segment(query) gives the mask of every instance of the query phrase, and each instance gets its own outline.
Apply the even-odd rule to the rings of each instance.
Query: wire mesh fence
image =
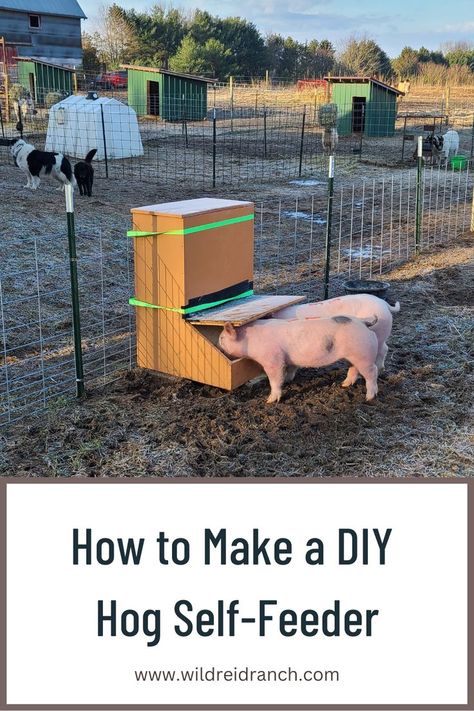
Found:
[[[375,278],[411,258],[417,252],[416,218],[416,171],[412,170],[370,180],[366,179],[346,186],[337,186],[334,190],[330,245],[331,294],[340,293],[343,280],[354,278]],[[256,284],[264,291],[303,294],[310,300],[323,299],[323,277],[327,223],[327,194],[325,186],[318,186],[314,193],[289,201],[286,197],[274,202],[257,203],[255,228],[256,246]],[[418,250],[424,250],[451,241],[470,228],[473,178],[471,170],[455,171],[446,165],[426,167],[422,175],[421,227],[419,237]]]
[[[68,276],[67,236],[64,232],[50,235],[2,239],[0,247],[0,426],[49,407],[51,403],[74,392],[76,382],[71,313],[71,288]],[[134,316],[124,296],[131,291],[132,269],[126,241],[119,243],[99,231],[95,234],[80,235],[78,241],[78,265],[85,377],[89,384],[109,381],[119,369],[131,367],[134,355]]]
[[[474,115],[472,110],[449,116],[438,111],[424,112],[408,111],[404,105],[397,115],[394,107],[381,102],[345,103],[337,105],[337,117],[331,126],[322,124],[320,99],[302,107],[269,105],[238,106],[229,100],[216,104],[211,94],[206,101],[196,98],[168,97],[163,104],[152,105],[149,98],[135,99],[128,107],[126,91],[102,97],[97,101],[73,95],[66,100],[71,103],[36,108],[32,111],[26,106],[9,123],[3,122],[0,128],[4,139],[19,137],[17,118],[21,118],[21,132],[25,139],[41,149],[63,152],[74,160],[82,160],[91,149],[98,149],[93,163],[98,177],[113,179],[135,178],[167,183],[173,181],[204,188],[229,185],[238,186],[253,182],[275,182],[324,172],[325,156],[334,148],[339,161],[354,164],[361,160],[379,165],[405,167],[412,165],[416,136],[433,132],[444,134],[449,127],[459,134],[459,153],[472,159],[474,152]],[[0,149],[0,160],[9,161],[8,148]]]
[[[75,376],[66,230],[50,235],[4,235],[0,243],[0,427],[56,405],[60,398],[75,396]],[[395,175],[335,187],[330,240],[330,297],[342,293],[344,281],[349,278],[375,278],[411,258],[417,249],[417,237],[420,250],[448,243],[470,228],[473,180],[471,170],[454,171],[447,165],[426,167],[423,171],[420,210],[422,218],[420,234],[416,233],[416,171],[405,171]],[[78,230],[77,243],[84,365],[86,387],[105,384],[135,364],[135,320],[127,299],[133,295],[133,253],[119,221],[115,230]],[[326,186],[321,184],[299,197],[279,197],[255,202],[255,288],[257,292],[305,295],[308,300],[323,299],[326,232],[328,219]]]

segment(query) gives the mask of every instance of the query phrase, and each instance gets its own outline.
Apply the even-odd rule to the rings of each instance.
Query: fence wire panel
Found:
[[[344,279],[373,279],[412,258],[416,251],[416,170],[371,180],[366,179],[348,186],[337,186],[334,192],[330,252],[331,293],[340,293]],[[255,236],[255,282],[257,290],[268,293],[304,294],[309,300],[323,299],[323,278],[327,221],[327,193],[325,185],[318,185],[313,194],[293,199],[284,198],[256,203]],[[422,216],[419,246],[421,250],[452,241],[470,228],[473,183],[471,170],[456,171],[445,167],[429,167],[424,170],[421,210]]]
[[[73,397],[76,391],[67,239],[65,233],[36,236],[21,233],[15,236],[3,235],[0,241],[0,426],[45,410],[61,397]],[[337,186],[334,193],[331,236],[330,295],[340,294],[346,278],[375,278],[411,258],[416,251],[416,169],[385,177]],[[132,246],[121,228],[84,231],[79,224],[77,244],[85,386],[108,383],[122,371],[135,365],[135,316],[127,301],[134,291]],[[268,198],[255,202],[255,288],[257,292],[303,295],[309,300],[322,299],[327,223],[327,185],[317,180],[311,192],[297,197]],[[420,210],[422,216],[419,244],[421,250],[448,243],[470,228],[473,182],[471,168],[456,172],[449,167],[429,166],[423,171]]]
[[[50,402],[62,396],[71,397],[75,391],[75,377],[67,237],[62,233],[38,237],[26,235],[12,239],[3,236],[0,248],[0,426],[46,409]],[[85,379],[90,386],[98,382],[107,383],[119,370],[131,368],[134,361],[134,336],[133,313],[127,303],[133,288],[132,267],[126,241],[106,237],[99,233],[78,236],[78,264]]]
[[[416,171],[409,171],[374,180],[365,180],[348,188],[340,187],[335,192],[332,236],[331,243],[331,271],[334,277],[338,274],[353,278],[375,278],[397,265],[410,259],[416,252]],[[422,175],[421,223],[419,246],[421,250],[440,244],[446,244],[470,229],[473,184],[472,171],[469,166],[465,170],[455,171],[448,166],[426,167]]]
[[[87,108],[61,107],[60,103],[47,108],[42,101],[32,110],[12,110],[9,122],[3,121],[1,131],[3,138],[19,137],[17,118],[21,117],[23,137],[38,148],[66,153],[73,161],[84,159],[89,150],[97,149],[93,164],[98,178],[118,179],[131,178],[168,183],[172,181],[205,189],[217,186],[237,186],[255,182],[275,182],[320,174],[324,168],[331,126],[337,128],[336,156],[342,165],[355,174],[359,161],[382,166],[412,167],[417,135],[428,136],[431,131],[441,135],[451,128],[459,133],[459,153],[472,158],[474,153],[474,116],[471,108],[453,110],[449,115],[434,103],[431,110],[402,102],[397,106],[373,101],[339,104],[332,124],[325,127],[320,96],[304,106],[262,104],[257,91],[254,104],[236,105],[228,95],[219,93],[217,105],[211,92],[207,101],[185,98],[167,97],[157,106],[133,96],[130,107],[126,90],[104,94],[105,103],[91,100],[82,102]],[[10,161],[8,148],[1,148],[0,161]]]

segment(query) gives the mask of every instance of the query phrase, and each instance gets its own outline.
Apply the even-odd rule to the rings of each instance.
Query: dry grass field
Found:
[[[269,86],[260,81],[253,84],[240,85],[236,83],[233,90],[234,105],[251,107],[274,106],[310,107],[316,104],[324,103],[327,99],[327,94],[323,88],[298,90],[294,84]],[[471,113],[474,105],[474,85],[467,85],[446,87],[440,86],[430,86],[411,83],[409,91],[400,99],[400,110],[404,107],[408,109],[416,107],[423,107],[429,110],[444,108],[448,105],[448,109],[459,110],[464,107],[470,107]],[[219,85],[215,92],[216,106],[228,104],[230,97],[229,86]],[[209,105],[212,106],[214,92],[209,90]]]

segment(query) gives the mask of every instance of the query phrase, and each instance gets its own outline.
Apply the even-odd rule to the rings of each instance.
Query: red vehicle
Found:
[[[126,70],[119,70],[117,71],[106,72],[98,75],[95,80],[94,83],[95,88],[102,89],[126,89],[128,84],[128,74]]]
[[[328,84],[327,80],[321,79],[307,79],[303,80],[297,80],[297,90],[302,91],[312,89],[326,89]]]

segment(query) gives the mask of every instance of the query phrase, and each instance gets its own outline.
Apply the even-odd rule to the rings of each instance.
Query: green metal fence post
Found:
[[[471,144],[470,155],[471,159],[473,158],[474,150],[474,115],[472,120],[471,135]]]
[[[333,203],[334,181],[334,169],[335,163],[334,154],[329,157],[328,182],[328,194],[327,211],[326,232],[325,255],[324,282],[324,300],[328,299],[329,293],[330,265],[331,241],[332,219]]]
[[[212,183],[214,189],[216,186],[216,165],[217,143],[217,117],[216,110],[214,107],[213,112],[213,146],[212,144],[213,152],[212,150],[213,165],[212,172],[213,174]]]
[[[420,252],[421,243],[422,221],[422,212],[423,202],[422,198],[423,176],[423,159],[422,155],[423,145],[423,136],[418,136],[417,157],[417,167],[416,190],[416,212],[415,235],[415,255]]]
[[[102,132],[103,140],[104,155],[105,161],[105,165],[106,177],[109,178],[108,163],[107,144],[106,139],[105,126],[103,109],[103,105],[102,104],[100,105],[101,113]]]
[[[306,106],[304,106],[303,111],[300,142],[299,161],[299,167],[298,174],[300,178],[302,174],[303,154],[304,146],[305,122],[306,118]]]
[[[71,289],[73,321],[73,330],[76,382],[76,393],[78,398],[84,395],[84,380],[82,350],[80,319],[79,294],[78,282],[74,214],[74,206],[73,187],[70,185],[65,185],[65,191],[67,222]]]
[[[267,158],[267,117],[266,108],[264,108],[263,118],[264,130],[264,157]]]

